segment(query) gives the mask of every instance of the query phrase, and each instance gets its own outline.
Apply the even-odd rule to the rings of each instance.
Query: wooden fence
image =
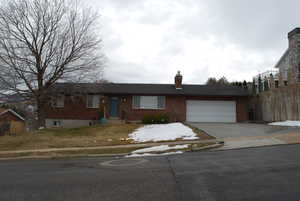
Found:
[[[294,84],[296,85],[291,85],[284,87],[278,88],[263,92],[252,98],[250,102],[250,108],[253,114],[253,120],[261,120],[269,122],[275,121],[296,120],[300,120],[300,84]]]

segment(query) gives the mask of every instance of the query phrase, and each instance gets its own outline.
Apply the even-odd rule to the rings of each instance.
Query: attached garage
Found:
[[[227,122],[229,123],[236,122],[237,118],[236,117],[236,102],[234,101],[214,101],[194,100],[187,100],[186,103],[186,120],[190,122]]]

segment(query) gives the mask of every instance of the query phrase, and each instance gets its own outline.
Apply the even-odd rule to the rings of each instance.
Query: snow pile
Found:
[[[280,126],[291,126],[294,127],[292,126],[296,127],[300,127],[300,121],[284,121],[282,122],[277,122],[269,123],[269,125]]]
[[[148,148],[141,149],[133,151],[132,154],[148,153],[151,152],[162,152],[171,150],[175,150],[188,148],[188,145],[179,145],[173,146],[163,145],[159,145],[161,146],[156,146]]]
[[[181,123],[171,123],[169,124],[151,125],[147,125],[138,129],[129,135],[129,138],[135,141],[136,142],[159,141],[164,141],[175,140],[179,138],[181,138],[184,140],[194,140],[199,138],[196,135],[192,130],[192,129],[186,126]]]
[[[127,158],[135,157],[139,157],[154,156],[162,156],[169,155],[180,154],[184,153],[181,151],[178,151],[174,152],[170,152],[158,154],[149,153],[137,154],[133,154],[125,156]]]

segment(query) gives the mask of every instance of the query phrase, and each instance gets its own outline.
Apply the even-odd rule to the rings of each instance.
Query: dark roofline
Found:
[[[298,27],[294,29],[288,33],[288,38],[290,38],[295,35],[298,34],[300,34],[300,28]]]
[[[56,93],[63,93],[68,94],[79,93],[92,94],[117,95],[115,94],[124,95],[130,95],[134,94],[141,95],[165,95],[188,96],[247,96],[249,95],[248,91],[240,87],[235,86],[213,85],[205,85],[187,84],[183,85],[182,89],[175,89],[175,84],[144,84],[122,83],[105,84],[81,83],[58,83],[54,85],[53,92]]]

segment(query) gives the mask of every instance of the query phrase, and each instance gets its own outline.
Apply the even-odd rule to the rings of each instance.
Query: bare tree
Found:
[[[9,1],[1,1],[0,6],[0,92],[5,93],[18,93],[24,95],[28,95],[36,101],[39,122],[39,126],[45,126],[45,121],[44,108],[47,103],[49,90],[56,82],[60,81],[81,80],[92,74],[95,78],[95,73],[100,71],[103,67],[102,56],[99,51],[101,42],[97,26],[98,14],[90,9],[81,7],[76,0],[11,0]]]

